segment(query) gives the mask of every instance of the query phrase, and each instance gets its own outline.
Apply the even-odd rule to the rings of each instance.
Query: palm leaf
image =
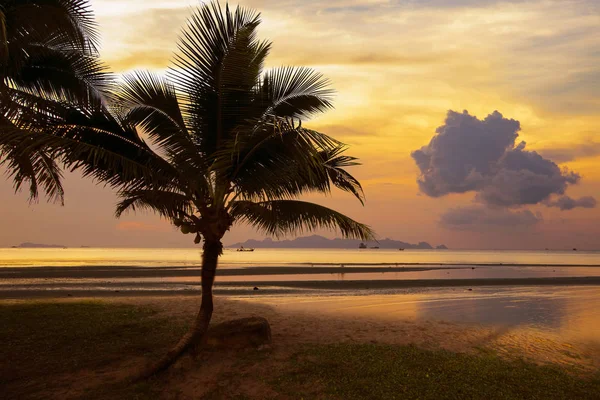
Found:
[[[33,151],[25,151],[24,148],[30,144],[27,133],[15,126],[8,120],[4,118],[0,120],[0,130],[5,134],[0,136],[0,156],[3,161],[0,164],[6,168],[7,175],[13,180],[15,191],[19,191],[25,183],[29,185],[29,196],[31,200],[37,199],[39,195],[39,186],[41,185],[49,200],[63,202],[64,190],[61,183],[62,175],[60,168],[51,156],[44,149]],[[20,140],[13,140],[16,136]]]
[[[19,114],[19,123],[24,129],[3,133],[0,145],[19,146],[22,152],[46,152],[61,160],[69,168],[82,170],[84,176],[90,176],[117,188],[137,187],[149,183],[163,187],[175,185],[179,177],[177,169],[155,153],[143,142],[134,129],[124,124],[105,110],[86,111],[67,105],[19,92],[19,100],[22,105]]]
[[[117,205],[116,210],[116,216],[119,217],[126,211],[136,211],[136,209],[146,209],[157,213],[162,216],[169,218],[180,218],[183,216],[188,216],[194,214],[194,209],[188,196],[180,192],[162,190],[142,189],[136,190],[127,190],[119,192],[120,201]]]
[[[236,201],[232,203],[230,213],[237,222],[247,223],[269,235],[279,237],[289,234],[322,229],[339,230],[344,238],[355,238],[365,241],[374,239],[374,233],[369,227],[354,220],[338,212],[323,206],[313,203],[295,200],[273,200],[257,203],[246,201]]]
[[[260,21],[259,15],[253,11],[239,7],[232,12],[227,5],[224,11],[216,1],[199,8],[188,21],[187,26],[182,34],[178,45],[179,51],[175,59],[175,65],[170,71],[170,77],[182,94],[183,100],[182,112],[190,132],[198,141],[204,154],[208,155],[213,153],[221,141],[227,140],[233,129],[247,118],[252,107],[252,93],[258,81],[264,60],[268,52],[270,44],[256,40],[255,30]]]
[[[189,135],[182,116],[174,87],[163,78],[149,72],[138,71],[123,77],[124,83],[120,86],[116,95],[119,106],[125,110],[124,120],[129,124],[141,128],[155,145],[163,149],[175,164],[183,166],[201,166],[203,162],[197,151],[197,146]]]
[[[319,73],[309,68],[297,67],[282,67],[273,69],[265,73],[261,85],[258,89],[258,97],[260,101],[262,115],[275,115],[280,117],[299,118],[310,118],[313,114],[324,112],[333,107],[331,99],[334,92],[330,87],[330,82]]]
[[[353,194],[362,202],[364,198],[362,188],[357,180],[343,169],[356,164],[356,159],[342,154],[346,149],[345,145],[321,133],[292,125],[284,120],[280,120],[281,124],[276,126],[262,124],[262,129],[256,128],[254,134],[242,136],[218,154],[214,165],[215,169],[223,168],[227,170],[226,174],[233,184],[235,192],[239,193],[238,197],[247,199],[294,198],[304,193],[311,192],[330,193],[332,185]]]
[[[21,90],[27,91],[38,96],[65,100],[69,102],[79,104],[84,107],[101,105],[102,98],[111,84],[112,78],[110,74],[106,73],[105,67],[96,57],[86,56],[77,51],[61,49],[55,49],[39,47],[34,47],[28,50],[28,57],[24,60],[17,71],[8,77],[8,81],[12,87]]]
[[[22,43],[43,43],[51,38],[55,40],[60,36],[62,43],[67,43],[85,53],[89,54],[96,53],[99,40],[99,36],[93,14],[88,0],[2,0],[2,7],[6,17],[7,35],[16,46],[22,47]],[[11,53],[11,57],[17,56]]]

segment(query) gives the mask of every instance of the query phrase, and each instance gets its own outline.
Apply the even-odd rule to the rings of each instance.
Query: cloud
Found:
[[[572,147],[566,148],[552,148],[541,150],[540,153],[546,157],[555,160],[555,162],[561,163],[583,158],[594,157],[600,155],[600,143],[591,140],[585,143],[578,144]]]
[[[588,208],[595,208],[597,203],[596,199],[590,196],[585,196],[578,199],[574,199],[568,196],[561,196],[555,200],[543,202],[547,207],[556,207],[562,210],[570,210],[577,207]]]
[[[541,214],[535,214],[528,210],[516,211],[512,211],[505,209],[497,209],[480,206],[472,206],[468,207],[463,207],[453,208],[445,212],[440,219],[440,225],[443,227],[456,230],[461,230],[480,231],[489,228],[506,228],[504,229],[531,227],[539,223],[542,219]]]
[[[500,207],[517,207],[537,204],[547,200],[553,195],[563,195],[570,184],[576,184],[581,178],[579,174],[560,167],[554,162],[533,151],[526,150],[524,141],[515,146],[520,126],[518,121],[505,118],[497,110],[481,120],[465,111],[461,113],[449,111],[444,125],[438,128],[430,143],[411,154],[421,172],[417,181],[421,192],[431,197],[439,197],[452,193],[476,192],[475,200],[487,206]],[[582,206],[575,201],[575,207]]]
[[[520,130],[519,121],[504,119],[497,110],[482,121],[464,111],[462,114],[449,110],[444,126],[437,128],[435,136],[431,140],[429,144],[411,154],[421,172],[418,182],[421,191],[429,196],[438,197],[451,193],[461,193],[480,189],[484,187],[486,178],[493,174],[493,169],[508,148],[512,148]]]
[[[519,146],[506,152],[497,165],[497,169],[494,174],[490,176],[482,190],[477,194],[477,199],[488,205],[511,207],[511,206],[530,205],[537,204],[547,199],[553,194],[563,195],[569,184],[576,184],[580,179],[580,175],[565,169],[561,170],[554,162],[544,158],[535,152],[524,150],[525,145],[523,141]]]

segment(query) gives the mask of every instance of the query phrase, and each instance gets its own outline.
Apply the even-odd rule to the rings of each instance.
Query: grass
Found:
[[[411,346],[363,344],[340,344],[324,346],[311,346],[298,353],[293,361],[296,367],[277,379],[276,384],[291,397],[310,398],[321,396],[325,398],[356,399],[572,399],[600,399],[600,376],[583,378],[553,366],[541,366],[521,361],[508,361],[492,355],[480,355],[458,354],[442,350],[430,351]],[[307,396],[300,393],[306,391],[307,381],[316,390]]]
[[[16,390],[15,398],[35,397],[39,390],[51,390],[56,382],[52,378],[84,370],[96,371],[109,369],[113,366],[134,357],[155,357],[163,353],[183,331],[183,325],[156,318],[156,311],[146,308],[115,304],[105,304],[97,302],[58,303],[48,302],[32,302],[15,304],[0,305],[0,393],[10,393],[10,389]]]
[[[558,367],[536,365],[522,361],[507,361],[491,353],[476,355],[458,354],[441,350],[431,351],[409,346],[370,344],[306,345],[283,350],[276,347],[271,351],[244,351],[227,355],[233,361],[224,368],[212,368],[213,363],[223,362],[222,352],[208,352],[201,363],[185,363],[176,370],[149,381],[135,385],[102,381],[104,372],[126,367],[128,360],[135,366],[147,359],[162,355],[186,328],[183,320],[166,320],[151,309],[136,306],[94,302],[35,302],[0,305],[0,391],[2,399],[53,398],[145,399],[178,398],[178,390],[208,371],[208,386],[203,398],[215,399],[236,398],[361,399],[600,399],[600,376],[582,377]],[[78,392],[68,392],[65,388],[86,376],[99,380],[96,385]],[[258,386],[263,392],[255,392]]]

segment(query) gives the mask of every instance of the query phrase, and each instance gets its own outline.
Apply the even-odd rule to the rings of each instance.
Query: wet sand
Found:
[[[81,267],[8,267],[0,268],[0,279],[15,279],[30,278],[34,279],[53,278],[106,278],[129,277],[184,277],[201,276],[201,267],[147,267],[141,266],[137,267],[107,266],[83,266]],[[408,267],[393,265],[360,266],[344,267],[338,266],[320,267],[298,266],[257,266],[241,268],[219,268],[218,275],[223,276],[286,275],[309,274],[369,273],[394,272],[417,272],[452,268],[448,267],[425,265]]]
[[[558,286],[562,285],[579,286],[600,285],[600,268],[575,266],[513,266],[417,265],[326,266],[289,265],[285,266],[267,266],[227,267],[219,269],[215,286],[216,293],[231,295],[255,295],[304,294],[327,295],[353,291],[365,295],[396,291],[404,289],[462,287],[466,289],[494,286]],[[200,291],[200,267],[122,266],[65,266],[59,267],[0,267],[0,298],[142,296],[160,296],[195,295]]]
[[[337,295],[349,292],[365,296],[374,294],[389,293],[404,289],[437,288],[461,288],[465,290],[474,290],[481,287],[532,286],[600,286],[600,277],[569,277],[565,278],[491,279],[464,279],[418,280],[312,281],[271,281],[249,280],[242,282],[216,282],[215,293],[225,295],[246,295],[257,296],[306,294],[321,295]],[[74,297],[154,296],[197,296],[201,291],[199,281],[192,284],[170,284],[162,282],[105,282],[57,281],[50,283],[40,283],[36,282],[6,283],[0,284],[0,299]]]

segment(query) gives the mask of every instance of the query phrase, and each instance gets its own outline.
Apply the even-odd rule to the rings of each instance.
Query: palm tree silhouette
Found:
[[[38,198],[40,184],[50,199],[62,199],[61,172],[52,155],[45,150],[27,151],[33,135],[39,130],[44,130],[64,112],[67,104],[78,107],[96,107],[101,104],[102,92],[108,82],[108,75],[103,72],[103,66],[99,61],[97,51],[98,36],[93,17],[87,0],[0,0],[0,161],[4,162],[13,177],[17,191],[24,183],[28,183],[31,198]]]
[[[147,376],[167,367],[185,351],[199,342],[207,330],[213,313],[213,285],[224,234],[236,223],[247,223],[268,234],[278,236],[321,228],[337,228],[343,236],[369,240],[373,238],[372,229],[332,209],[298,199],[301,195],[312,192],[329,193],[334,186],[348,192],[363,202],[362,185],[344,169],[357,164],[356,158],[344,155],[345,145],[326,135],[302,126],[302,120],[331,108],[332,91],[323,76],[308,68],[285,67],[264,71],[263,64],[272,44],[255,38],[260,16],[255,11],[238,7],[234,11],[213,1],[198,8],[188,21],[179,41],[179,50],[167,78],[141,71],[126,75],[113,94],[114,108],[89,110],[73,108],[50,129],[38,134],[33,148],[47,149],[68,165],[117,189],[120,197],[115,214],[146,208],[171,221],[186,234],[193,234],[195,243],[203,242],[201,282],[202,298],[199,313],[190,329],[167,355],[141,375]]]

